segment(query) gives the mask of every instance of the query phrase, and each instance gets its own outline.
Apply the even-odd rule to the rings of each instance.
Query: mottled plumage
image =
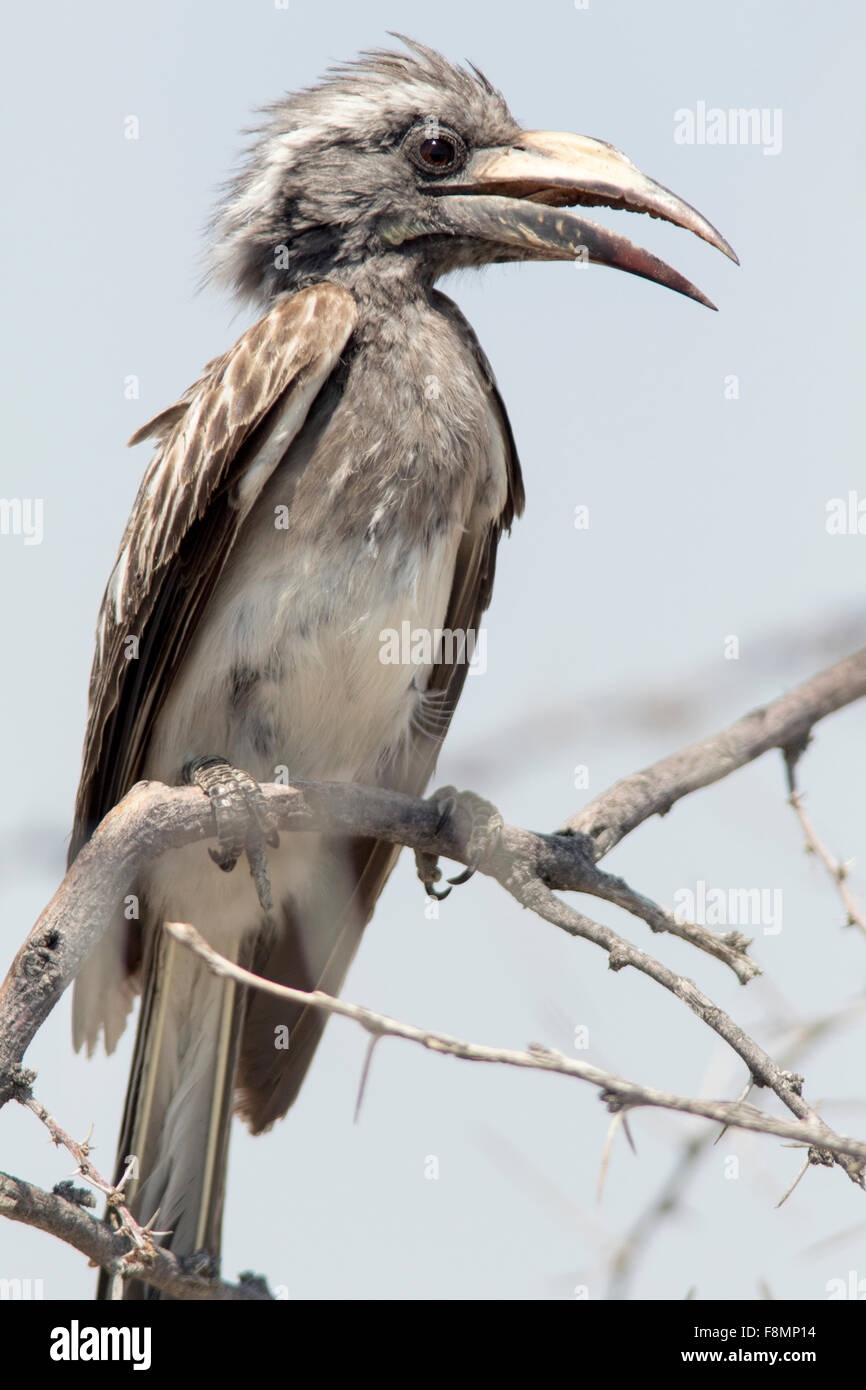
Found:
[[[278,778],[349,779],[423,793],[467,674],[464,661],[383,662],[383,634],[407,621],[417,630],[476,630],[490,597],[498,540],[524,505],[513,436],[489,366],[466,320],[433,283],[448,270],[505,259],[570,259],[578,252],[704,298],[675,272],[624,240],[556,208],[580,201],[639,207],[688,227],[724,250],[727,246],[705,220],[601,142],[521,131],[487,79],[407,40],[408,54],[376,52],[335,71],[323,84],[273,105],[213,224],[213,276],[261,306],[264,316],[181,397],[133,438],[160,441],[131,514],[101,610],[71,859],[109,808],[141,777],[176,783],[190,760],[217,755],[262,782]],[[286,1007],[259,993],[245,1000],[160,933],[163,920],[192,921],[219,950],[288,985],[337,991],[397,855],[389,844],[307,835],[286,836],[267,856],[275,910],[265,915],[244,863],[224,876],[199,844],[162,855],[141,878],[139,919],[129,921],[120,904],[115,922],[75,984],[75,1043],[115,1045],[137,989],[144,994],[118,1158],[135,1153],[140,1175],[128,1190],[142,1220],[157,1207],[174,1251],[217,1253],[232,1095],[254,1132],[267,1127],[292,1104],[321,1034],[323,1016]],[[275,1047],[275,1029],[290,1028],[289,1050]]]

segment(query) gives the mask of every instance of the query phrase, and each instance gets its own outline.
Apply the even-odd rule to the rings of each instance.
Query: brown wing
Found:
[[[69,856],[71,862],[103,816],[139,777],[150,733],[184,651],[252,503],[306,417],[311,404],[336,365],[357,322],[354,296],[334,284],[322,283],[281,299],[225,355],[214,360],[181,400],[136,433],[131,444],[153,435],[163,440],[143,479],[102,604],[90,685],[88,725]]]
[[[260,992],[249,999],[240,1059],[238,1109],[254,1133],[262,1132],[287,1111],[296,1097],[325,1026],[326,1014],[309,1009],[293,1011],[284,1004]],[[295,924],[286,912],[281,934],[274,945],[262,946],[252,967],[257,973],[296,988],[338,993],[364,930],[399,855],[400,847],[370,839],[355,839],[346,844],[354,890],[332,928],[333,949],[323,970],[312,978]],[[489,396],[491,412],[501,432],[508,477],[507,497],[501,513],[481,534],[466,536],[458,552],[445,626],[452,630],[475,630],[490,600],[499,538],[522,512],[525,500],[520,468],[512,430],[490,366],[472,330],[454,303],[437,291],[433,298],[474,353]],[[419,795],[426,789],[469,670],[465,662],[435,666],[427,690],[438,693],[436,730],[416,733],[406,775],[388,784],[408,794]],[[287,1025],[291,1033],[289,1051],[274,1050],[275,1029]]]

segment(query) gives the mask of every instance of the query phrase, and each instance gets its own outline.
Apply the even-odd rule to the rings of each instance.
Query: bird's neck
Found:
[[[398,313],[416,305],[431,304],[432,277],[426,273],[422,259],[404,254],[384,254],[377,256],[323,266],[319,273],[306,279],[306,283],[324,280],[341,285],[352,293],[358,305],[361,318]]]

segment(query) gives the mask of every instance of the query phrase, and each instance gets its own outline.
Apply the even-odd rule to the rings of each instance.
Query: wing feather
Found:
[[[281,299],[223,355],[213,360],[183,398],[139,430],[130,443],[154,436],[162,441],[144,476],[103,600],[98,624],[82,770],[69,855],[71,863],[97,823],[139,777],[151,729],[186,646],[250,507],[304,420],[313,401],[336,366],[357,322],[354,296],[337,285],[324,282]]]

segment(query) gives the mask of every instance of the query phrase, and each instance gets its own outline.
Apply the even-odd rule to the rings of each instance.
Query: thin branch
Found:
[[[682,921],[668,909],[657,904],[647,896],[635,890],[621,877],[607,873],[594,866],[586,870],[586,878],[582,891],[619,906],[645,922],[654,932],[671,934],[729,965],[742,985],[762,974],[760,967],[746,954],[752,941],[738,932],[716,933],[701,925]]]
[[[13,1096],[11,1075],[42,1023],[108,926],[110,916],[144,866],[167,850],[214,837],[213,811],[195,788],[165,788],[157,783],[140,783],[107,815],[81,853],[19,951],[0,991],[0,1107]],[[713,738],[694,745],[617,784],[570,820],[562,833],[548,836],[504,827],[499,848],[520,859],[550,888],[606,895],[613,887],[593,873],[594,863],[648,816],[668,811],[677,799],[722,777],[774,747],[801,745],[816,722],[866,694],[866,650],[832,667]],[[434,804],[377,788],[362,788],[349,784],[300,784],[296,787],[269,785],[262,788],[282,829],[317,829],[371,837],[469,863],[465,836]],[[717,955],[743,976],[743,949],[728,938],[692,937],[704,950],[712,940]],[[621,904],[637,912],[630,889]],[[661,915],[655,929],[672,929]]]
[[[168,850],[214,837],[213,809],[196,788],[172,788],[153,782],[137,784],[108,814],[85,845],[15,957],[0,991],[0,1108],[13,1096],[11,1077],[39,1028],[110,924],[118,903],[129,893],[145,866]],[[319,831],[374,838],[426,851],[467,864],[472,863],[468,826],[460,813],[444,817],[437,803],[382,789],[348,783],[298,783],[292,786],[262,784],[261,790],[281,830]],[[498,881],[504,882],[500,866],[517,864],[526,874],[560,890],[582,891],[616,901],[651,923],[655,930],[683,930],[664,911],[628,888],[623,881],[601,873],[586,852],[582,838],[555,834],[543,835],[505,825],[497,845]],[[756,971],[740,944],[745,938],[713,935],[695,927],[691,940],[727,963],[744,982]],[[481,872],[494,873],[493,867],[484,863]]]
[[[611,1154],[616,1134],[619,1128],[625,1124],[626,1116],[626,1111],[621,1109],[614,1111],[604,1143],[602,1155],[600,1162],[596,1197],[597,1203],[601,1204]]]
[[[645,898],[594,871],[594,863],[646,817],[669,810],[677,799],[722,777],[774,747],[801,745],[817,721],[866,694],[866,650],[830,668],[713,738],[694,745],[617,784],[570,820],[562,833],[546,836],[505,826],[499,848],[522,860],[550,888],[607,897],[647,920],[657,930],[673,930],[727,962],[744,982],[755,971],[744,965],[743,938],[715,936],[692,927],[690,936]],[[18,954],[0,991],[0,1107],[11,1097],[10,1076],[39,1027],[107,927],[109,916],[145,864],[165,851],[214,836],[213,811],[196,789],[140,783],[107,815],[79,856]],[[433,804],[377,788],[361,788],[351,784],[299,783],[296,787],[262,786],[282,829],[322,830],[376,838],[469,863],[465,834]]]
[[[185,1272],[177,1258],[169,1251],[155,1246],[148,1262],[131,1261],[128,1241],[124,1235],[88,1213],[75,1203],[4,1172],[0,1172],[0,1215],[51,1234],[79,1251],[95,1265],[101,1266],[111,1273],[130,1274],[177,1299],[204,1301],[263,1301],[272,1298],[263,1279],[245,1274],[237,1285],[217,1279],[207,1279]]]
[[[320,991],[306,992],[275,983],[244,969],[216,951],[191,924],[168,922],[164,926],[173,938],[196,953],[215,974],[289,1002],[355,1021],[375,1038],[394,1037],[416,1043],[428,1050],[465,1060],[552,1072],[574,1077],[597,1087],[611,1113],[648,1106],[696,1115],[738,1128],[771,1134],[833,1154],[845,1168],[860,1173],[866,1161],[866,1142],[834,1133],[817,1114],[803,1104],[803,1118],[797,1122],[766,1115],[753,1106],[726,1101],[709,1101],[683,1097],[638,1084],[534,1043],[525,1052],[464,1042],[452,1036],[406,1023]]]
[[[856,1184],[864,1186],[866,1144],[834,1133],[801,1096],[802,1079],[784,1070],[696,987],[614,933],[564,904],[552,890],[580,891],[617,904],[658,931],[671,932],[727,964],[744,984],[758,971],[746,954],[749,942],[738,933],[719,935],[683,922],[620,879],[599,870],[595,862],[651,814],[664,814],[680,797],[721,778],[774,747],[782,748],[792,768],[817,721],[866,694],[866,651],[861,651],[716,735],[616,784],[553,836],[506,826],[480,867],[525,906],[557,928],[607,950],[612,970],[631,965],[668,990],[729,1044],[748,1067],[750,1083],[772,1089],[796,1120],[771,1117],[744,1103],[694,1100],[646,1088],[535,1045],[523,1053],[482,1047],[400,1023],[317,992],[294,991],[249,977],[256,988],[269,987],[302,1004],[354,1018],[376,1039],[383,1036],[405,1037],[431,1050],[473,1060],[559,1072],[595,1084],[612,1114],[647,1105],[701,1116],[740,1128],[772,1134],[808,1147],[810,1164],[840,1164]],[[213,810],[196,789],[140,783],[110,812],[88,842],[19,951],[0,990],[0,1105],[22,1096],[21,1060],[32,1038],[109,925],[116,908],[149,862],[168,850],[214,837]],[[280,828],[373,838],[472,864],[471,827],[458,809],[444,817],[440,804],[346,783],[300,783],[293,787],[266,785],[261,788]],[[219,1298],[267,1297],[267,1292],[219,1284],[183,1270],[168,1252],[153,1246],[148,1228],[114,1230],[86,1215],[77,1204],[6,1177],[0,1212],[48,1229],[70,1228],[70,1241],[114,1273],[130,1272],[130,1260],[149,1266],[136,1276],[180,1297]],[[73,1143],[34,1101],[30,1105],[69,1148]],[[80,1169],[92,1182],[86,1144],[77,1146]],[[221,974],[240,969],[220,960]],[[108,1193],[120,1207],[118,1187]]]
[[[611,1262],[607,1298],[617,1300],[627,1298],[627,1285],[634,1272],[637,1261],[664,1219],[683,1206],[685,1190],[701,1159],[726,1133],[727,1126],[723,1126],[715,1137],[711,1130],[701,1130],[684,1141],[680,1153],[658,1192],[634,1223],[625,1237],[619,1244]],[[864,1001],[858,999],[845,1006],[800,1023],[782,1051],[781,1058],[783,1066],[793,1065],[808,1048],[864,1013]],[[743,1090],[737,1099],[743,1102],[752,1088],[751,1082]],[[786,1021],[785,1032],[791,1027]]]
[[[693,981],[679,975],[606,927],[587,918],[563,902],[535,879],[523,875],[515,870],[508,881],[500,880],[516,898],[538,915],[576,936],[589,940],[608,952],[610,968],[616,971],[630,965],[655,981],[684,1003],[704,1023],[726,1041],[745,1063],[755,1084],[771,1089],[794,1115],[819,1127],[825,1123],[801,1096],[803,1078],[783,1069],[718,1006],[698,989]],[[864,1187],[864,1164],[840,1156],[837,1160],[857,1186]]]
[[[809,1155],[807,1155],[797,1174],[779,1201],[776,1205],[777,1210],[788,1200],[808,1170],[811,1165],[811,1160]]]
[[[116,1185],[104,1178],[90,1161],[90,1135],[80,1144],[65,1132],[42,1104],[30,1092],[18,1096],[19,1102],[32,1111],[48,1129],[54,1145],[65,1147],[76,1160],[78,1175],[105,1196],[109,1207],[115,1215],[118,1232],[127,1239],[136,1255],[130,1257],[130,1272],[140,1264],[145,1267],[149,1264],[154,1248],[154,1235],[167,1235],[169,1232],[157,1232],[152,1229],[152,1220],[143,1227],[122,1202],[123,1189],[132,1169],[131,1164]]]
[[[629,833],[654,814],[665,815],[681,797],[711,784],[775,748],[783,749],[804,744],[817,721],[866,695],[866,647],[766,705],[750,713],[716,735],[693,744],[639,772],[626,777],[571,817],[561,829],[590,838],[595,859],[604,856]]]
[[[801,748],[786,751],[786,766],[789,794],[789,804],[794,810],[804,835],[807,852],[814,854],[822,863],[836,886],[846,911],[846,925],[855,926],[866,936],[866,917],[848,885],[848,865],[835,857],[821,839],[805,810],[803,794],[797,787],[796,770]]]

